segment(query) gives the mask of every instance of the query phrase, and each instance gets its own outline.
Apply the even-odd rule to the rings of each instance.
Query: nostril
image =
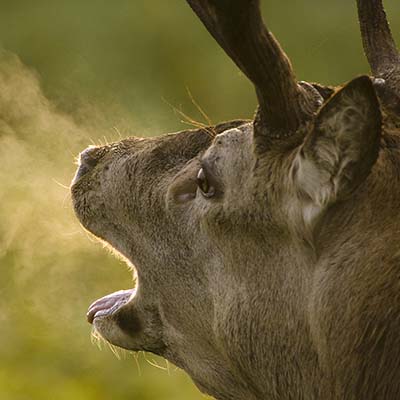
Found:
[[[99,156],[99,149],[93,146],[91,146],[86,149],[80,153],[79,158],[79,165],[81,166],[90,167],[94,167],[97,163],[100,157]]]
[[[91,146],[82,151],[79,155],[79,166],[75,176],[72,183],[74,183],[81,177],[93,169],[104,154],[104,148],[100,147]]]

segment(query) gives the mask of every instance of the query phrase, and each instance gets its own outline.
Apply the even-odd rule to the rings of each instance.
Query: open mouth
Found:
[[[131,289],[118,291],[103,297],[97,300],[91,304],[88,310],[87,314],[87,318],[88,322],[92,324],[95,318],[107,316],[111,315],[117,311],[123,306],[129,302],[136,294],[136,288]]]

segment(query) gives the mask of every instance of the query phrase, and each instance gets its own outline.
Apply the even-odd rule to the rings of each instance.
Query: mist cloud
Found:
[[[50,322],[56,313],[62,312],[64,317],[71,318],[76,311],[70,303],[72,297],[79,301],[85,301],[84,293],[92,281],[83,277],[96,273],[97,266],[87,266],[88,259],[96,259],[101,252],[103,260],[108,258],[102,247],[93,245],[73,214],[68,187],[75,170],[74,160],[79,151],[96,141],[105,131],[109,137],[118,135],[108,127],[100,129],[95,110],[85,118],[85,125],[78,124],[73,117],[62,112],[45,96],[41,88],[39,76],[31,69],[26,67],[15,55],[1,50],[0,55],[0,158],[2,167],[0,171],[0,268],[2,272],[0,304],[3,318],[15,318],[23,306],[25,315],[31,312]]]

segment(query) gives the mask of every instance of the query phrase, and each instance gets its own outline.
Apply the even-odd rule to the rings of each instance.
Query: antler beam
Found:
[[[289,60],[279,44],[263,23],[260,10],[259,0],[186,0],[211,34],[230,57],[254,84],[260,106],[258,121],[261,122],[263,134],[267,133],[273,136],[281,133],[288,134],[295,132],[310,115],[310,106],[306,90],[298,85]]]

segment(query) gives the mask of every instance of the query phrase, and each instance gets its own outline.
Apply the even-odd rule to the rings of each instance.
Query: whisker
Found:
[[[77,157],[76,153],[73,153],[71,149],[72,148],[68,148],[67,150],[71,156],[71,157],[76,158],[77,158]]]
[[[109,348],[114,355],[118,360],[121,360],[122,358],[122,350],[120,349],[108,342],[106,342]]]
[[[140,353],[138,352],[134,352],[130,353],[132,354],[134,358],[138,369],[138,373],[141,378],[142,375],[142,370],[140,365],[139,358]]]
[[[51,179],[58,185],[63,188],[68,190],[68,191],[70,190],[70,186],[68,184],[68,186],[63,184],[59,182],[54,178]]]
[[[118,128],[114,126],[113,129],[118,135],[119,140],[122,140],[123,138],[121,133]]]
[[[105,341],[96,329],[93,326],[91,333],[91,340],[92,344],[96,345],[101,352],[103,350],[103,346],[102,346]]]
[[[171,374],[170,365],[169,361],[165,359],[164,362],[165,360],[167,373],[170,377]]]
[[[167,368],[160,366],[154,359],[150,360],[147,358],[145,353],[143,353],[145,359],[147,363],[156,368],[160,369],[164,371],[167,371]]]
[[[93,146],[97,146],[97,145],[93,139],[91,138],[93,137],[87,136],[86,135],[87,138]]]
[[[210,127],[198,121],[197,121],[190,117],[181,110],[176,107],[170,103],[164,98],[163,97],[163,101],[172,108],[174,112],[178,114],[185,119],[180,121],[181,123],[188,124],[195,127],[196,128],[204,129],[208,135],[209,134],[211,137],[215,137],[215,133],[212,127]]]
[[[71,199],[71,193],[69,192],[67,192],[63,199],[62,203],[62,207],[63,209],[67,208],[66,204],[65,204],[67,199],[69,199],[67,198]],[[70,207],[71,206],[68,206],[68,210]]]
[[[215,130],[211,127],[206,126],[202,124],[198,123],[181,120],[180,122],[183,124],[198,128],[205,130],[208,135],[212,138],[213,138],[217,135],[216,134]]]
[[[69,232],[65,232],[61,235],[67,237],[71,237],[82,233],[82,230],[81,229],[77,229],[77,230]]]
[[[171,107],[174,111],[174,112],[178,114],[185,119],[180,121],[181,123],[192,126],[193,127],[205,130],[206,133],[213,139],[216,135],[215,131],[213,128],[193,119],[186,114],[181,110],[174,106],[164,99],[162,100]]]
[[[207,122],[208,125],[213,125],[213,123],[209,117],[206,113],[194,98],[188,87],[186,87],[187,92],[192,103],[196,107],[199,112],[204,118]]]

